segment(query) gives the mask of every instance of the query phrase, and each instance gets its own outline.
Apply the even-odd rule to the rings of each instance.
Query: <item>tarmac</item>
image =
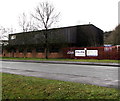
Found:
[[[118,75],[119,69],[118,71],[120,64],[118,63],[104,63],[86,62],[82,62],[64,61],[49,61],[31,60],[11,60],[1,59],[0,61],[2,65],[1,71],[5,73],[18,74],[18,75],[31,76],[43,78],[57,80],[67,81],[78,82],[86,84],[89,84],[103,86],[113,88],[118,88],[119,84],[118,86],[119,79],[118,81]],[[64,65],[64,64],[68,64],[69,65]],[[73,64],[75,65],[72,65]],[[99,68],[96,68],[97,67]]]
[[[49,61],[35,60],[14,60],[10,59],[12,60],[6,59],[1,59],[0,61],[4,61],[15,62],[24,62],[37,63],[46,63],[59,64],[70,64],[83,65],[90,65],[103,66],[111,66],[120,67],[120,63],[119,62],[117,63],[104,63],[90,62],[83,62],[69,61]]]

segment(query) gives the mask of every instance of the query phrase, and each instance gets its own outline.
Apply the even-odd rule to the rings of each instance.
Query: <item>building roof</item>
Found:
[[[99,30],[104,31],[92,24],[83,24],[85,25],[81,25],[69,26],[65,27],[53,28],[48,29],[48,30],[52,30],[63,29],[68,28],[79,27],[92,26]],[[26,32],[26,34],[30,32],[36,32],[45,31],[45,29],[40,30],[34,31],[22,32],[11,34],[10,35],[23,34],[25,34]]]

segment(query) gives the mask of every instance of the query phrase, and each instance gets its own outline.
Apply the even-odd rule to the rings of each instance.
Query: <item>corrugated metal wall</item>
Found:
[[[48,43],[57,44],[65,43],[69,45],[69,46],[80,47],[95,46],[99,46],[103,45],[103,32],[99,29],[96,27],[92,25],[81,25],[77,26],[67,27],[62,28],[58,28],[50,29],[47,31],[48,35]],[[46,31],[42,30],[41,31],[25,32],[23,33],[13,34],[9,36],[9,45],[13,46],[16,45],[41,45],[45,44],[45,39],[44,32]],[[14,39],[11,39],[11,37],[12,37],[15,36]]]

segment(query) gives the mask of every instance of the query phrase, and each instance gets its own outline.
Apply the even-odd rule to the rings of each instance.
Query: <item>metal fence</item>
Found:
[[[120,60],[120,46],[112,46],[110,47],[72,47],[64,48],[63,51],[63,56],[64,58],[79,59],[107,59],[116,60]]]

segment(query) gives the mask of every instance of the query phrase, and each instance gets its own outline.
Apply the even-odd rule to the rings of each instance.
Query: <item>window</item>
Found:
[[[16,35],[12,35],[11,38],[11,40],[16,39]]]
[[[19,53],[23,52],[25,50],[23,49],[19,49]]]
[[[52,47],[50,50],[50,53],[57,52],[59,52],[59,48]]]
[[[32,50],[33,49],[29,48],[28,47],[27,52],[32,52]]]
[[[11,48],[6,51],[9,53],[14,52],[15,54],[16,50],[17,49],[11,49]]]
[[[13,52],[16,52],[16,49],[13,49]]]
[[[44,52],[44,48],[36,48],[36,52]]]
[[[7,50],[9,54],[11,52],[13,51],[10,49]]]

